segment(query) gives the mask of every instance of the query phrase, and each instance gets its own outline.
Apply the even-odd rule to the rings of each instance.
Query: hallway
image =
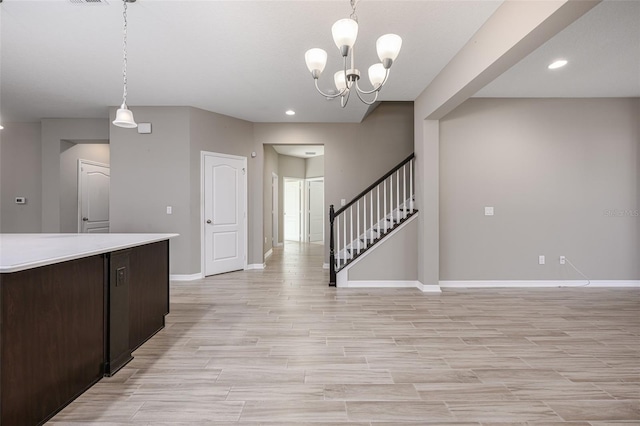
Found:
[[[323,246],[288,243],[274,251],[265,270],[235,272],[190,282],[171,283],[171,310],[166,327],[134,354],[135,359],[115,376],[101,381],[56,416],[50,424],[135,424],[139,425],[250,424],[297,425],[304,424],[455,424],[475,425],[495,423],[591,425],[636,424],[640,418],[640,294],[637,289],[571,289],[446,291],[440,295],[426,295],[414,289],[377,289],[343,290],[327,287],[328,271],[323,269]]]

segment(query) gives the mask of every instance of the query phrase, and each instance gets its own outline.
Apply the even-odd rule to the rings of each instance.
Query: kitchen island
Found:
[[[0,423],[4,426],[42,424],[105,375],[112,375],[132,359],[132,352],[164,327],[164,319],[169,310],[169,240],[177,234],[0,234]]]

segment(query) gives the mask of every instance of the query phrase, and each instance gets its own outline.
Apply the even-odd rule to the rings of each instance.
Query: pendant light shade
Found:
[[[369,79],[373,87],[376,88],[382,85],[385,79],[387,72],[382,63],[378,63],[369,67],[368,71]]]
[[[322,73],[326,65],[327,59],[327,53],[325,50],[318,48],[313,48],[308,50],[305,54],[305,58],[306,64],[310,72],[313,74],[316,72],[318,76]]]
[[[343,46],[347,46],[351,49],[355,43],[357,37],[358,29],[358,25],[356,21],[352,19],[347,19],[338,20],[332,27],[332,33],[334,41],[337,46],[342,52]]]
[[[402,45],[402,41],[401,37],[395,34],[387,34],[382,36],[377,40],[376,45],[376,49],[380,60],[385,64],[385,60],[389,60],[394,61],[398,55]],[[388,68],[387,66],[384,67]]]
[[[113,123],[116,126],[124,128],[136,128],[137,124],[134,120],[133,114],[131,110],[129,110],[127,106],[123,103],[116,113],[116,117]]]
[[[334,81],[335,85],[339,92],[347,88],[346,76],[344,71],[339,71],[334,74]]]

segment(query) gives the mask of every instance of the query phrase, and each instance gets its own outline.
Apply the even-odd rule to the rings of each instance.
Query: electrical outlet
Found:
[[[539,265],[544,265],[545,263],[545,257],[544,255],[540,255],[539,258]]]
[[[560,256],[559,262],[562,266],[563,265],[566,263],[566,257],[564,256]]]
[[[167,215],[171,215],[172,213],[172,206],[167,206],[166,209],[166,213]]]

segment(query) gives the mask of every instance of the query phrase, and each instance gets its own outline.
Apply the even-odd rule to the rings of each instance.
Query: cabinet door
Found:
[[[130,299],[129,307],[129,340],[131,349],[134,350],[164,327],[164,316],[169,313],[169,240],[132,248],[130,255],[130,266],[131,270],[129,295]]]

